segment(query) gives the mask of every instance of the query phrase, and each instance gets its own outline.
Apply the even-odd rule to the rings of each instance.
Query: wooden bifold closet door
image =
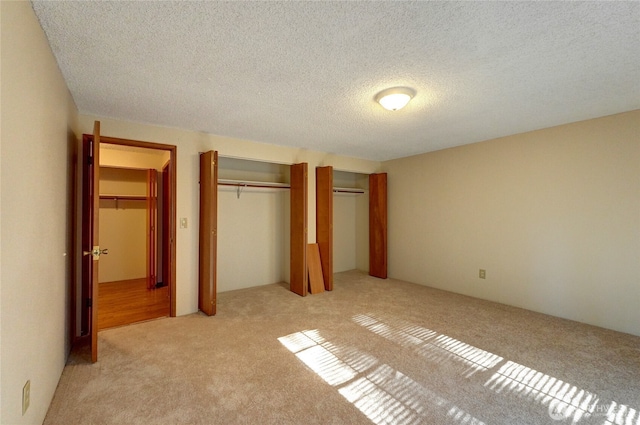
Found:
[[[387,173],[379,173],[369,175],[369,274],[372,276],[387,279]]]
[[[316,167],[316,237],[319,248],[323,274],[325,290],[329,291],[333,290],[333,167],[329,166],[323,167]]]
[[[215,150],[200,154],[200,208],[199,257],[199,290],[198,305],[200,310],[209,316],[216,315],[217,279],[217,193],[218,171],[218,154]]]
[[[290,245],[290,290],[295,293],[301,296],[306,296],[308,289],[307,256],[307,222],[308,188],[307,184],[308,178],[308,163],[291,164],[290,173]]]

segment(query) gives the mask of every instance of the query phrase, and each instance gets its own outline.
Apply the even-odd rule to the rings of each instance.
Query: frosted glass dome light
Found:
[[[400,109],[407,105],[407,104],[416,94],[415,90],[407,87],[395,87],[393,88],[385,89],[376,95],[375,100],[384,108],[391,111],[395,111]]]

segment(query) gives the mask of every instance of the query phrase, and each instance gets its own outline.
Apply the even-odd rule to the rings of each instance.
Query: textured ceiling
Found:
[[[32,3],[72,94],[81,113],[205,132],[219,135],[378,160],[396,158],[640,108],[640,2],[140,2],[36,1]],[[413,87],[418,94],[405,109],[393,113],[382,109],[373,99],[379,90],[400,85]]]

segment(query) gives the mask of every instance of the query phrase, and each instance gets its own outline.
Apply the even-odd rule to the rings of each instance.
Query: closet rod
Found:
[[[227,186],[249,187],[260,188],[284,189],[288,189],[291,187],[288,185],[276,185],[262,184],[240,183],[233,183],[219,182],[218,185]]]
[[[237,198],[239,199],[241,194],[244,189],[248,187],[257,188],[282,189],[289,189],[290,185],[275,182],[271,183],[267,182],[251,182],[247,181],[225,180],[218,180],[218,185],[227,186],[233,186],[237,187]]]
[[[359,194],[363,194],[365,193],[364,189],[350,188],[342,188],[334,187],[333,190],[334,193],[340,193]]]

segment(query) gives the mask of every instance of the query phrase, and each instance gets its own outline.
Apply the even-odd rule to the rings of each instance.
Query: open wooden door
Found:
[[[83,163],[82,172],[83,185],[82,208],[82,279],[81,318],[81,336],[89,336],[90,342],[91,361],[96,362],[98,358],[98,274],[99,256],[107,251],[100,249],[99,242],[99,162],[100,140],[100,122],[95,121],[93,136],[83,137],[82,156]]]
[[[199,309],[209,316],[216,315],[217,277],[217,192],[218,170],[218,151],[208,151],[200,155],[200,204],[199,277]]]
[[[333,289],[333,167],[329,166],[323,167],[316,167],[316,237],[320,252],[321,261],[325,290],[330,291]]]
[[[308,188],[308,163],[292,164],[289,172],[291,177],[290,200],[290,290],[295,293],[301,296],[306,296],[308,289],[307,254],[307,239],[308,227],[307,222]]]
[[[387,173],[379,173],[369,175],[369,274],[372,276],[387,279]]]

